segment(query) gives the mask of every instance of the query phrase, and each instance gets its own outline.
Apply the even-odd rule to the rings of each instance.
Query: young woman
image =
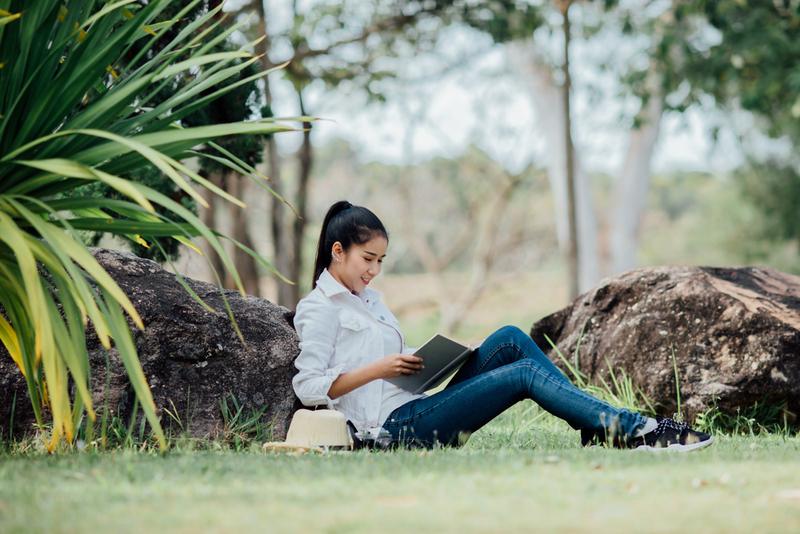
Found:
[[[583,445],[604,439],[615,446],[689,451],[709,445],[713,438],[670,419],[654,419],[610,405],[575,387],[528,336],[516,327],[506,326],[492,333],[470,357],[443,390],[433,395],[411,394],[384,379],[418,372],[425,363],[406,345],[397,320],[381,300],[381,294],[367,286],[380,272],[388,245],[388,233],[377,216],[368,209],[339,200],[326,213],[320,235],[311,292],[299,302],[294,321],[300,340],[300,353],[295,362],[298,372],[293,379],[293,388],[304,406],[326,405],[343,413],[353,424],[361,436],[377,436],[388,432],[393,442],[409,446],[460,445],[472,433],[522,399],[528,398],[581,431]]]

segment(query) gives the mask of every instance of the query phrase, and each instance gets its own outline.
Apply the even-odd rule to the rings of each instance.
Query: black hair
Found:
[[[339,241],[346,252],[352,244],[362,245],[377,236],[381,236],[388,240],[388,233],[379,218],[371,211],[365,207],[352,205],[349,201],[337,201],[330,207],[324,219],[319,238],[312,283],[312,289],[316,287],[316,283],[323,270],[331,265],[332,257],[331,251],[334,243]]]

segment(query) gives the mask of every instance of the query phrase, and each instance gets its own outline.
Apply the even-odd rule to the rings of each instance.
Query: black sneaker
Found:
[[[629,439],[629,446],[638,449],[658,451],[668,451],[687,452],[705,447],[713,443],[713,438],[705,433],[693,430],[685,423],[675,421],[668,418],[657,418],[658,424],[656,429],[642,436]]]
[[[627,446],[619,436],[615,436],[613,440],[608,439],[605,428],[598,429],[581,429],[581,442],[582,446],[586,447],[606,445],[618,448],[627,448]]]
[[[581,429],[581,445],[590,446],[605,444],[617,448],[632,448],[659,451],[667,450],[685,452],[702,448],[713,443],[713,438],[707,434],[693,430],[685,423],[680,423],[670,419],[657,417],[658,426],[652,431],[640,437],[633,437],[625,439],[620,436],[615,436],[609,441],[605,429]]]

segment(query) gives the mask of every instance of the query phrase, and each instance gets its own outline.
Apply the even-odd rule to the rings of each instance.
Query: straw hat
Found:
[[[338,411],[327,409],[314,410],[300,409],[294,413],[284,442],[268,442],[263,445],[264,450],[283,450],[303,452],[310,451],[322,451],[328,449],[336,449],[353,450],[353,438],[348,430],[347,421],[344,415]]]

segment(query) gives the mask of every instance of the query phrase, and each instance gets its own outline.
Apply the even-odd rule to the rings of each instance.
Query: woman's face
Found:
[[[377,236],[360,245],[356,244],[351,245],[348,251],[344,251],[339,241],[335,242],[332,248],[332,260],[328,269],[333,277],[352,292],[360,294],[364,289],[381,271],[381,265],[388,247],[388,240],[382,236]]]

